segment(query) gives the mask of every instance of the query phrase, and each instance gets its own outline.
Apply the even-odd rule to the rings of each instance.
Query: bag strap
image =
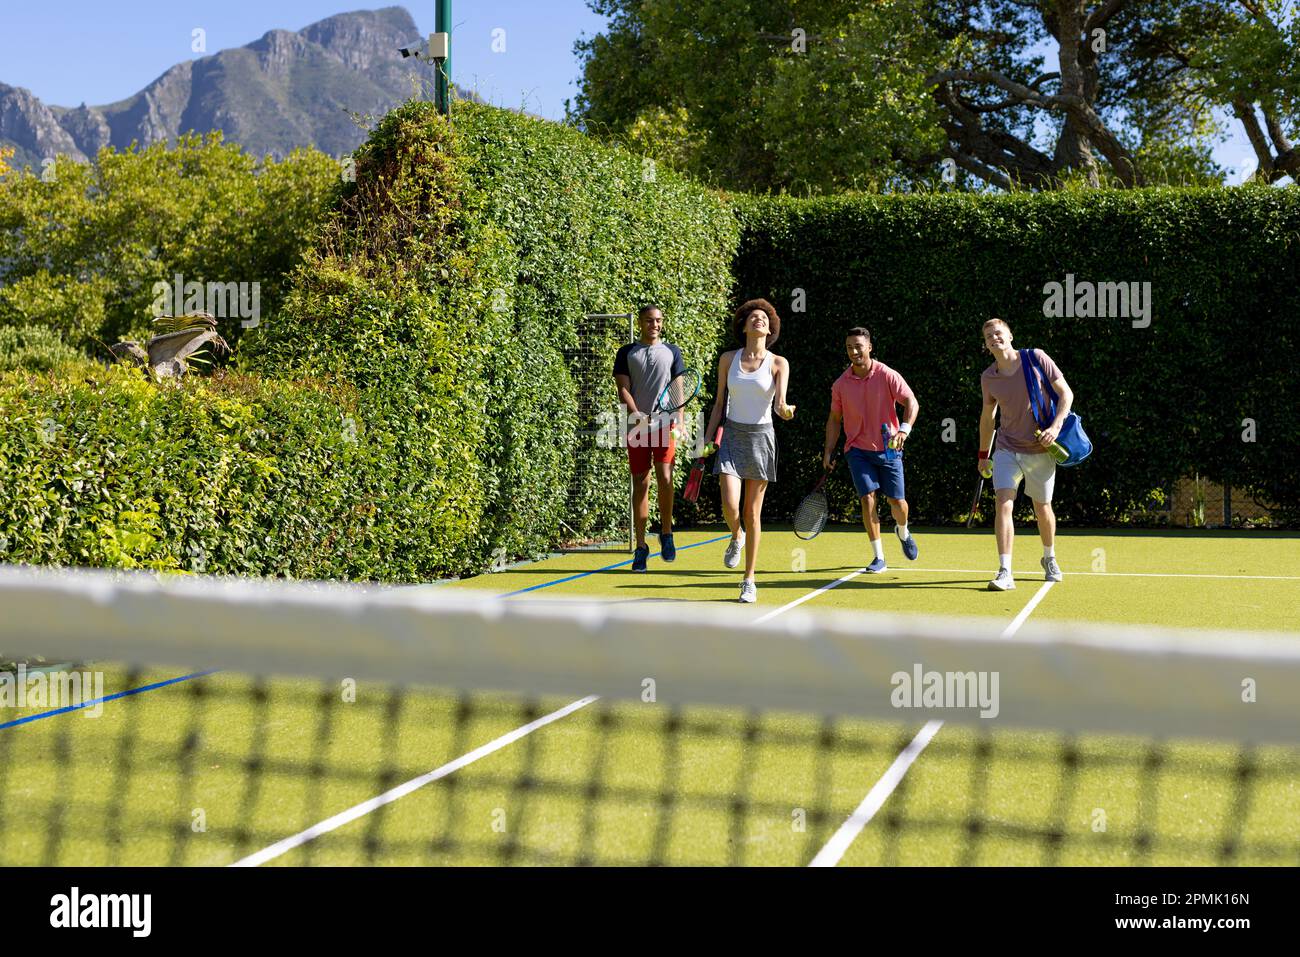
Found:
[[[1055,415],[1055,409],[1059,401],[1059,397],[1050,382],[1036,357],[1033,350],[1026,350],[1029,355],[1032,363],[1042,380],[1042,385],[1051,400],[1051,404],[1052,414]]]
[[[1030,402],[1031,413],[1041,429],[1047,429],[1055,415],[1056,395],[1049,385],[1047,387],[1051,397],[1050,405],[1041,393],[1038,381],[1041,371],[1032,350],[1022,349],[1019,353]],[[1040,407],[1043,407],[1043,416],[1039,414]]]

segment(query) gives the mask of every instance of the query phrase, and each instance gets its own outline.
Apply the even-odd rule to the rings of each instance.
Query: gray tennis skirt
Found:
[[[729,474],[745,479],[775,481],[777,477],[777,449],[772,423],[752,425],[734,422],[728,419],[725,423],[723,436],[713,470],[714,474]]]

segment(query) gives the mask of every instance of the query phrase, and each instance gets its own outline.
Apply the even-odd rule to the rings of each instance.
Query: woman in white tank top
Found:
[[[742,547],[745,555],[745,572],[741,587],[740,602],[756,601],[754,578],[758,547],[761,535],[761,511],[767,483],[776,479],[777,453],[773,424],[773,411],[783,419],[792,419],[795,409],[785,402],[789,371],[788,361],[769,350],[780,334],[780,316],[768,301],[756,298],[740,306],[733,319],[733,330],[745,347],[722,355],[718,368],[718,382],[727,386],[718,388],[706,435],[713,436],[724,417],[726,421],[713,472],[720,477],[724,514],[732,535],[724,556],[725,567],[737,568]],[[743,529],[741,510],[742,485],[744,493]]]

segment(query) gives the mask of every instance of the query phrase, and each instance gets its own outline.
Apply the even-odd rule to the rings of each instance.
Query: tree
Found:
[[[710,182],[748,190],[826,191],[847,184],[874,187],[899,174],[923,152],[938,148],[933,108],[914,63],[934,61],[930,38],[918,17],[924,0],[887,0],[867,5],[851,0],[714,0],[706,4],[645,3],[638,0],[590,0],[593,10],[611,18],[608,32],[577,42],[585,76],[569,118],[594,134],[617,138]]]
[[[1254,111],[1258,142],[1270,147],[1268,171],[1298,162],[1276,118],[1294,107],[1296,21],[1284,0],[882,0],[870,4],[820,0],[718,0],[695,6],[628,0],[591,0],[593,8],[611,18],[607,33],[578,43],[585,70],[572,118],[597,134],[622,137],[649,115],[685,116],[675,145],[634,143],[719,184],[744,189],[814,191],[933,182],[941,162],[984,187],[1051,189],[1072,181],[1135,186],[1145,182],[1220,183],[1223,175],[1210,154],[1223,128],[1220,108],[1231,106],[1239,118]]]
[[[143,149],[102,149],[93,165],[60,158],[47,170],[12,174],[0,182],[0,326],[44,326],[57,330],[67,343],[104,357],[99,343],[149,331],[156,283],[171,284],[179,273],[185,281],[228,287],[257,284],[260,312],[273,313],[288,290],[290,270],[300,259],[324,213],[332,187],[341,185],[339,163],[315,150],[296,151],[282,160],[259,161],[215,134],[183,136],[173,147],[161,142]],[[246,326],[224,315],[223,333],[234,342]],[[175,302],[167,312],[179,314],[185,304]]]
[[[1300,115],[1300,22],[1292,0],[1238,0],[1228,3],[1200,0],[1177,5],[1181,8],[1153,38],[1159,55],[1185,75],[1187,87],[1206,99],[1230,110],[1233,117],[1241,124],[1257,160],[1253,178],[1268,183],[1300,173],[1300,156],[1288,132]]]

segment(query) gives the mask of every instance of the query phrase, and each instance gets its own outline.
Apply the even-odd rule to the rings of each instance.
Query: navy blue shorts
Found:
[[[880,489],[888,499],[905,499],[903,460],[901,453],[891,459],[883,452],[867,451],[854,447],[847,450],[846,458],[859,498]]]

